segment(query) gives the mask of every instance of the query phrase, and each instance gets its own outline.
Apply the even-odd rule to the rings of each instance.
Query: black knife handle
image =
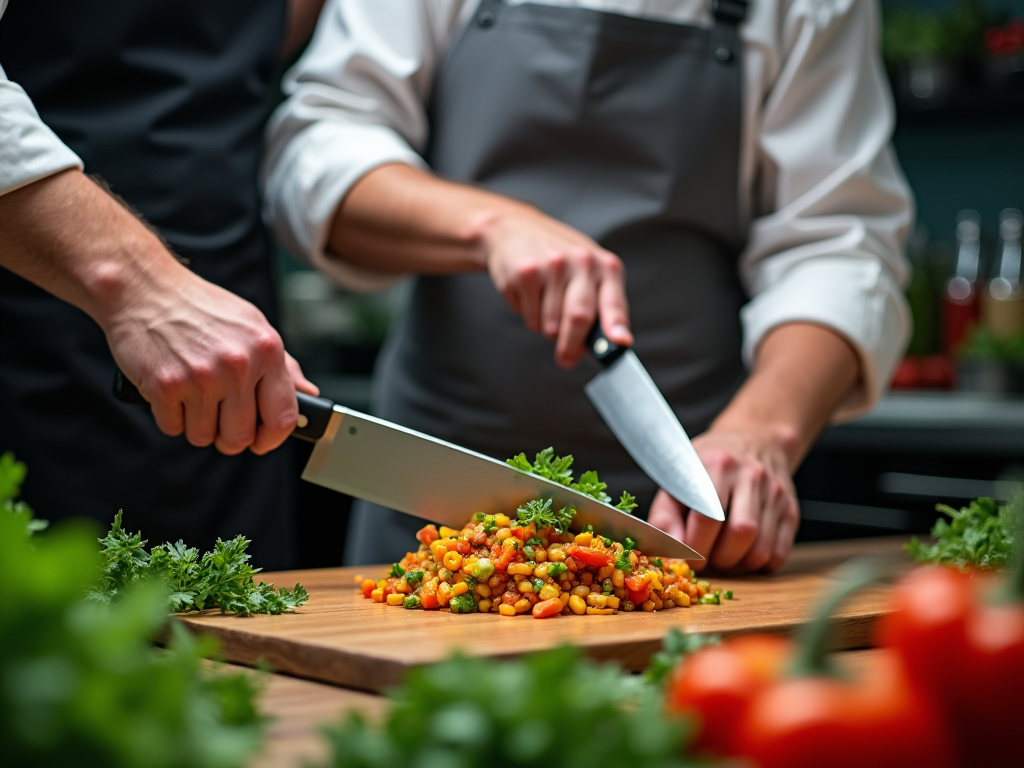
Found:
[[[308,441],[314,442],[322,437],[326,430],[333,412],[334,403],[327,399],[296,391],[299,414],[299,425],[292,431],[292,436]],[[113,388],[114,397],[124,403],[139,405],[149,405],[135,385],[120,370],[116,369]]]
[[[616,361],[628,348],[619,345],[608,339],[605,335],[599,318],[592,327],[587,339],[587,347],[591,354],[603,367],[607,367]]]

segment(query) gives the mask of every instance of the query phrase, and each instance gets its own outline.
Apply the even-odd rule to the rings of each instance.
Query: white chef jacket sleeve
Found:
[[[436,67],[458,25],[464,2],[457,0],[327,0],[308,50],[287,74],[282,86],[289,97],[273,115],[267,130],[267,155],[264,167],[264,216],[277,238],[289,251],[313,264],[345,286],[357,290],[377,290],[399,279],[397,275],[355,267],[327,254],[326,245],[333,215],[351,187],[369,171],[391,162],[426,168],[422,155],[429,132],[425,108]]]
[[[31,101],[22,88],[8,79],[0,66],[0,195],[13,191],[65,169],[83,167],[82,161],[41,121]],[[5,3],[0,3],[1,16]]]
[[[793,0],[783,21],[779,68],[755,125],[760,183],[753,204],[756,209],[741,262],[741,275],[752,299],[742,311],[745,359],[751,364],[760,341],[772,329],[788,322],[809,321],[835,330],[851,344],[861,358],[861,383],[839,408],[835,419],[849,418],[871,407],[886,387],[907,343],[910,330],[909,311],[901,289],[910,271],[901,249],[914,217],[912,196],[889,146],[895,113],[879,57],[877,11],[873,0]]]

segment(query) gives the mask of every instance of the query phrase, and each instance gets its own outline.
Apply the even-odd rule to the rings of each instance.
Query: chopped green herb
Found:
[[[526,545],[523,550],[524,556],[529,560],[533,560],[535,556],[534,548],[530,545]]]
[[[622,571],[626,574],[631,573],[633,569],[627,553],[623,552],[618,557],[615,562],[615,568]]]
[[[1012,503],[997,505],[991,498],[978,498],[958,511],[946,505],[937,505],[936,509],[949,517],[948,521],[944,518],[938,518],[930,534],[937,541],[930,546],[921,542],[915,537],[904,547],[916,562],[945,564],[962,569],[971,568],[994,569],[1007,567],[1011,561],[1014,544],[1013,515],[1024,515],[1024,499],[1019,496]]]
[[[591,471],[582,473],[579,482],[569,484],[571,488],[594,498],[604,503],[609,503],[612,499],[606,492],[607,484],[599,480],[597,472]]]
[[[538,499],[528,502],[517,510],[517,516],[520,523],[524,526],[533,523],[538,530],[547,527],[551,527],[560,534],[565,532],[571,523],[575,510],[570,507],[564,507],[558,511],[553,511],[551,499]]]
[[[534,536],[525,543],[532,546],[538,546],[543,543],[541,539]]]
[[[560,562],[549,563],[547,571],[548,575],[552,577],[556,577],[561,574],[567,571],[567,566]]]
[[[405,575],[405,569],[401,567],[399,563],[394,563],[389,572],[387,576],[394,578],[399,578]]]
[[[636,541],[628,536],[624,539],[623,544],[625,551],[631,551],[636,548]]]
[[[620,500],[616,503],[615,507],[620,510],[631,514],[632,510],[636,508],[635,497],[627,492],[623,491]]]
[[[731,590],[726,590],[722,595],[725,599],[729,600],[733,600],[734,598],[733,591]]]
[[[716,593],[708,593],[698,599],[699,604],[709,604],[720,605],[721,603],[720,595]]]
[[[532,587],[533,586],[535,591],[538,592],[542,589],[545,583],[542,579],[536,577],[531,580]]]
[[[474,513],[474,519],[477,521],[483,521],[488,516],[484,514],[486,513],[481,512],[478,512]]]
[[[582,528],[581,532],[584,533],[589,533],[593,534],[595,532],[594,528],[592,524],[588,524]]]
[[[406,572],[405,576],[407,583],[414,587],[417,583],[423,579],[424,575],[424,571],[409,571],[411,572]]]
[[[611,539],[607,537],[601,536],[602,541],[604,544],[606,548],[610,548],[612,545],[612,539]]]
[[[651,561],[653,565],[660,569],[664,569],[663,562],[660,558],[656,558]]]

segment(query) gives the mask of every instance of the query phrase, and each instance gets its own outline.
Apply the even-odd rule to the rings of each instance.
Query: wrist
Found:
[[[469,216],[464,232],[464,238],[468,245],[473,259],[481,270],[489,270],[491,266],[491,256],[500,249],[500,245],[516,227],[529,207],[523,203],[493,195],[487,194]]]

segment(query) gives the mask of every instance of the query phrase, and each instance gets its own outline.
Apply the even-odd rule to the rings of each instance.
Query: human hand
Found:
[[[159,429],[172,437],[183,433],[191,444],[201,448],[212,444],[223,454],[234,456],[247,448],[259,456],[279,446],[293,432],[298,416],[295,390],[317,395],[320,390],[304,377],[298,364],[285,350],[279,335],[254,305],[182,268],[170,274],[160,290],[139,291],[138,298],[116,310],[102,323],[117,364],[150,404]]]
[[[708,471],[727,512],[724,524],[691,511],[660,489],[651,506],[649,522],[705,555],[705,560],[690,562],[696,571],[708,565],[723,571],[745,572],[778,570],[788,557],[799,522],[799,509],[790,472],[790,450],[776,435],[751,429],[713,429],[693,440],[694,447]]]
[[[626,295],[624,266],[619,258],[576,230],[528,206],[510,202],[503,214],[494,217],[484,231],[487,268],[494,284],[531,331],[541,332],[550,340],[556,342],[555,361],[566,370],[576,365],[585,350],[586,338],[596,319],[600,317],[605,335],[614,343],[627,346],[632,344]]]

